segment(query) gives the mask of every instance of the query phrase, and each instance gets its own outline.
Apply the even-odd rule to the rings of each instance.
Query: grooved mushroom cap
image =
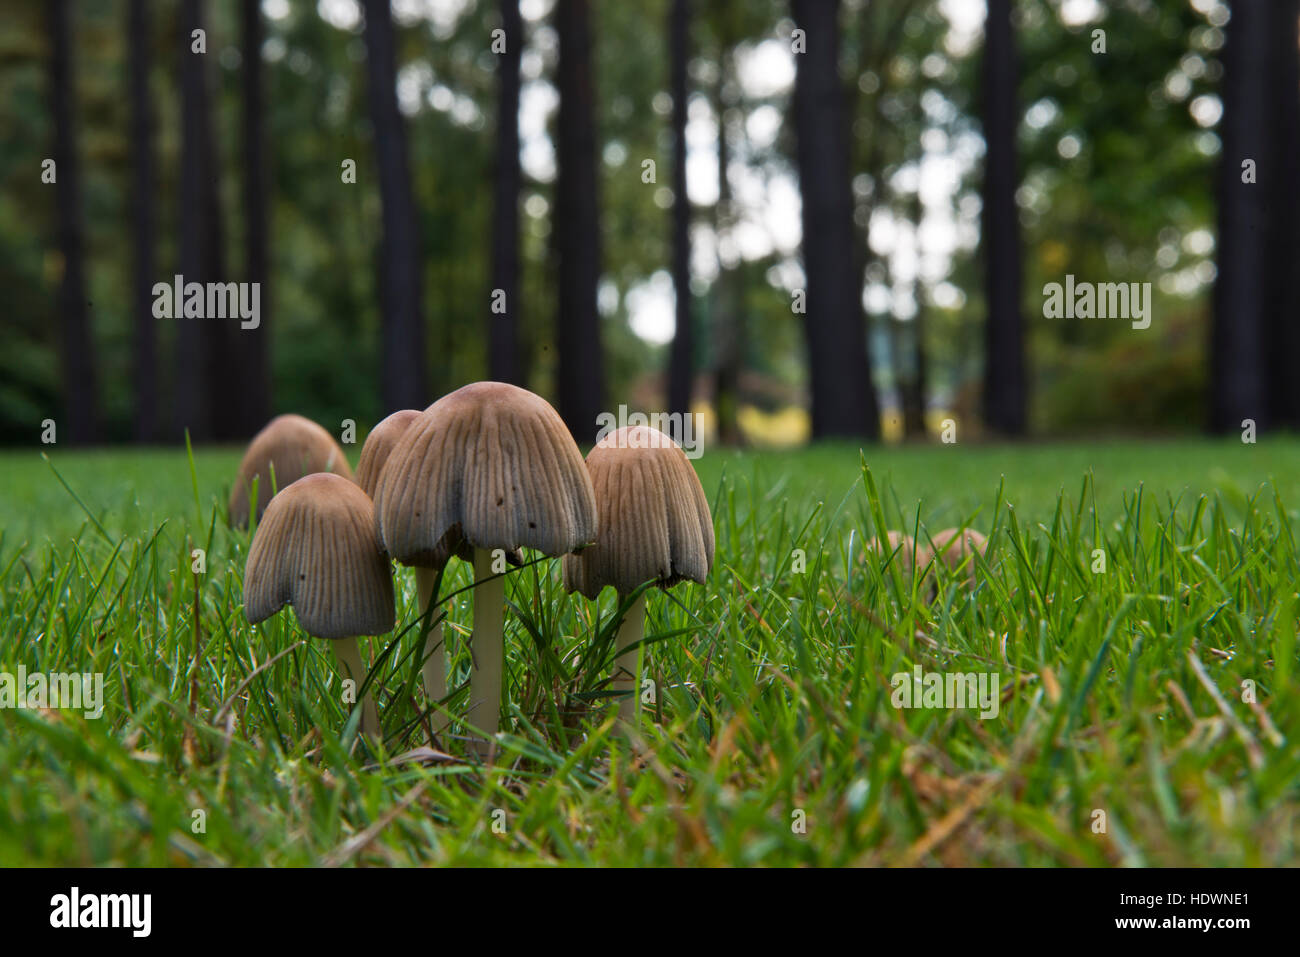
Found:
[[[276,487],[283,490],[303,476],[319,472],[334,472],[350,480],[352,472],[343,451],[328,432],[317,424],[299,415],[288,414],[276,417],[254,437],[241,462],[229,503],[229,521],[233,527],[246,527],[249,517],[249,499],[254,478],[258,479],[258,516],[259,522],[272,496],[271,466],[274,467]]]
[[[321,473],[309,475],[291,484],[272,499],[256,531],[247,560],[244,579],[245,616],[252,625],[271,616],[287,604],[292,605],[302,628],[316,637],[330,639],[382,634],[391,630],[395,620],[394,594],[390,564],[375,536],[371,501],[355,483],[338,475]]]
[[[542,397],[507,383],[479,382],[465,386],[432,404],[413,421],[390,455],[376,491],[375,508],[383,543],[393,557],[405,564],[439,568],[455,545],[512,551],[525,546],[555,557],[592,541],[596,535],[596,510],[591,481],[581,455],[559,415]]]
[[[395,446],[410,425],[420,414],[420,410],[402,410],[392,414],[381,421],[371,430],[364,443],[356,472],[356,482],[373,500],[382,470]]]
[[[682,449],[666,434],[644,426],[630,426],[609,434],[594,447],[586,459],[595,490],[601,528],[596,543],[578,554],[564,557],[564,579],[566,588],[594,599],[605,585],[611,585],[622,595],[651,580],[664,589],[686,579],[703,583],[712,565],[715,543],[711,513],[699,479]]]

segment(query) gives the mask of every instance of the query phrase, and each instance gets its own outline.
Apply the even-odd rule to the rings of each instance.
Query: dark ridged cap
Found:
[[[271,467],[274,467],[276,487],[282,490],[306,475],[321,472],[332,472],[351,480],[352,471],[341,448],[329,433],[319,425],[299,415],[288,414],[276,417],[255,436],[242,460],[229,502],[229,521],[232,526],[242,528],[248,524],[249,499],[254,478],[258,478],[258,520],[263,516],[272,493]]]
[[[480,382],[463,387],[432,404],[411,425],[392,452],[376,490],[375,507],[383,542],[395,559],[406,564],[439,567],[454,544],[511,551],[524,546],[557,557],[595,539],[596,513],[591,481],[581,455],[559,415],[544,399],[526,390],[504,383]]]
[[[595,544],[564,560],[565,587],[593,599],[606,584],[625,595],[649,580],[667,588],[685,579],[703,583],[712,565],[715,543],[711,514],[700,481],[682,449],[669,436],[649,427],[637,426],[618,429],[601,440],[586,458],[594,486],[601,529]]]
[[[397,443],[409,426],[420,414],[420,410],[401,410],[385,418],[372,429],[364,442],[356,473],[356,482],[369,497],[374,497],[381,472]]]
[[[373,505],[363,491],[350,480],[326,472],[303,477],[274,496],[258,526],[249,553],[244,576],[245,615],[250,624],[265,620],[287,604],[292,605],[302,629],[315,637],[331,639],[382,634],[391,630],[396,620],[391,566],[374,534]]]

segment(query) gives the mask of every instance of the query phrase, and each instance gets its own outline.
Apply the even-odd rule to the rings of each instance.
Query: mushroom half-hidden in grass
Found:
[[[244,573],[244,612],[251,625],[262,621],[291,604],[301,628],[314,637],[330,640],[336,655],[362,695],[361,733],[378,737],[381,729],[373,696],[365,687],[366,674],[357,640],[358,636],[387,634],[394,627],[395,611],[391,566],[375,534],[372,502],[353,481],[328,472],[301,477],[273,498],[255,532]]]
[[[565,587],[594,600],[605,585],[613,586],[622,602],[628,595],[637,594],[618,629],[612,690],[619,693],[619,716],[626,725],[634,725],[639,701],[641,645],[646,614],[646,582],[666,589],[686,579],[703,584],[711,568],[716,544],[711,514],[698,476],[682,449],[666,434],[644,426],[629,426],[610,433],[593,448],[586,460],[595,491],[600,529],[594,545],[564,559]]]
[[[971,528],[959,529],[954,527],[942,530],[931,537],[932,552],[952,573],[961,570],[964,564],[967,583],[972,588],[976,583],[976,562],[975,555],[985,556],[988,548],[988,538],[981,533]]]
[[[329,433],[319,425],[299,415],[288,414],[277,416],[254,437],[242,459],[229,500],[228,519],[231,527],[244,528],[249,523],[250,499],[256,482],[257,509],[256,517],[260,521],[276,488],[283,490],[305,475],[323,472],[332,472],[350,480],[352,472],[342,449]]]
[[[905,575],[915,569],[925,572],[933,557],[930,548],[918,542],[904,532],[891,530],[887,534],[887,543],[874,538],[868,538],[859,559],[864,562],[872,558],[878,560],[882,566],[891,561],[896,562],[899,569]]]
[[[594,541],[597,530],[592,483],[579,451],[559,415],[544,399],[526,390],[505,383],[481,382],[468,385],[431,404],[409,427],[392,452],[382,472],[374,503],[382,542],[397,562],[418,566],[436,562],[466,547],[472,549],[475,587],[470,693],[467,717],[471,725],[493,735],[499,728],[504,656],[504,579],[492,566],[498,549],[507,558],[520,548],[531,548],[554,558]]]

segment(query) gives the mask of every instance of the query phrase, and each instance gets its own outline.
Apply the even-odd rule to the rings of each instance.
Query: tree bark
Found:
[[[1265,4],[1234,1],[1224,47],[1223,118],[1219,131],[1223,144],[1218,195],[1217,275],[1214,292],[1214,318],[1211,339],[1211,430],[1221,432],[1240,430],[1244,419],[1252,419],[1261,430],[1271,426],[1265,366],[1265,352],[1270,190],[1281,170],[1274,167],[1270,148],[1269,73],[1265,51],[1270,45],[1270,19]],[[1243,182],[1243,161],[1255,161],[1257,182]]]
[[[152,288],[155,281],[155,225],[153,131],[154,124],[149,85],[152,60],[152,45],[146,0],[130,0],[127,25],[129,57],[129,91],[131,111],[132,169],[132,226],[134,245],[133,276],[133,331],[134,439],[140,443],[150,443],[158,439],[158,359]]]
[[[380,251],[382,316],[382,400],[387,413],[404,408],[424,408],[429,402],[425,370],[425,342],[422,311],[422,282],[420,246],[404,123],[397,104],[395,40],[388,0],[365,0],[365,39],[367,51],[368,94],[377,159],[382,208],[383,238]]]
[[[264,108],[263,73],[261,55],[264,35],[260,0],[241,0],[241,15],[243,59],[242,88],[244,163],[243,198],[244,202],[246,281],[259,283],[259,322],[258,327],[238,330],[238,377],[241,384],[235,399],[239,404],[238,428],[241,436],[250,436],[260,429],[271,416],[271,380],[269,364],[271,293],[267,263],[269,203]]]
[[[206,53],[193,52],[192,32],[205,26],[202,0],[184,0],[181,9],[181,81],[182,137],[180,233],[180,270],[186,284],[224,281],[224,243],[218,183],[218,155],[212,131]],[[193,440],[230,439],[238,436],[237,420],[227,377],[235,363],[234,336],[239,328],[237,320],[177,316],[176,404],[178,434],[188,428]],[[206,36],[207,49],[211,49],[212,37]]]
[[[556,27],[559,38],[558,84],[560,99],[558,114],[558,154],[559,164],[554,221],[558,225],[559,309],[557,319],[558,375],[557,386],[558,410],[576,441],[593,441],[597,431],[596,421],[604,406],[604,374],[597,295],[600,272],[601,249],[595,157],[594,92],[591,59],[591,30],[588,0],[556,0]]]
[[[79,163],[76,151],[74,107],[73,44],[68,0],[50,0],[47,9],[51,43],[50,74],[54,137],[55,183],[57,191],[58,239],[63,259],[63,272],[58,302],[62,340],[62,366],[66,422],[63,433],[71,444],[86,444],[98,439],[92,334],[85,290],[84,241]]]
[[[489,375],[492,380],[523,385],[518,336],[520,308],[520,238],[519,196],[521,184],[519,127],[520,79],[521,52],[524,38],[518,0],[500,0],[501,25],[505,33],[505,51],[498,55],[498,91],[491,276],[493,298],[499,290],[504,296],[506,310],[502,313],[489,312]]]
[[[792,0],[792,11],[798,27],[805,31],[806,51],[798,55],[793,104],[797,138],[797,156],[802,197],[803,259],[806,282],[806,311],[804,323],[807,342],[814,439],[837,437],[879,438],[879,409],[872,382],[860,281],[855,271],[849,160],[848,118],[839,70],[838,16],[840,0]]]
[[[672,271],[676,303],[676,320],[674,338],[670,349],[668,385],[668,411],[685,415],[690,413],[694,375],[694,334],[692,318],[690,279],[690,207],[686,179],[687,69],[689,54],[688,28],[690,15],[688,0],[672,0],[669,20],[670,80],[673,106],[672,121],[674,148],[672,160],[672,184],[674,199],[672,214]]]
[[[1300,289],[1294,279],[1300,271],[1300,162],[1300,59],[1297,42],[1300,0],[1281,0],[1263,5],[1270,16],[1267,89],[1271,99],[1271,117],[1265,127],[1272,133],[1272,163],[1264,184],[1268,190],[1269,225],[1265,323],[1268,337],[1267,362],[1270,383],[1269,394],[1270,417],[1275,425],[1294,431],[1300,428],[1300,377],[1293,372],[1300,359]]]
[[[1015,197],[1017,183],[1016,140],[1019,116],[1017,104],[1018,69],[1011,17],[1011,0],[988,0],[983,62],[985,163],[981,239],[986,275],[987,318],[985,323],[984,422],[989,429],[1008,435],[1023,435],[1027,425],[1024,326],[1021,305],[1022,269],[1019,218]]]
[[[742,347],[744,326],[736,273],[725,261],[720,252],[722,240],[733,228],[732,196],[728,175],[730,152],[726,127],[726,114],[732,104],[726,88],[732,64],[730,39],[724,36],[719,57],[719,74],[715,95],[718,124],[718,162],[719,196],[713,212],[713,226],[718,249],[718,274],[711,291],[712,307],[712,330],[715,361],[714,382],[714,400],[719,442],[728,446],[739,446],[744,439],[738,421],[740,375],[744,365]]]

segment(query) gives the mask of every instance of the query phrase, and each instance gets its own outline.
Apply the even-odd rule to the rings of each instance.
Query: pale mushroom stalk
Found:
[[[615,641],[616,648],[624,649],[615,659],[614,675],[611,685],[616,692],[629,692],[620,697],[618,707],[619,717],[622,721],[635,725],[640,697],[641,676],[640,665],[643,650],[640,646],[629,648],[643,640],[646,611],[646,591],[642,591],[627,611],[618,629]]]
[[[491,737],[498,731],[503,677],[504,649],[504,575],[493,572],[492,551],[475,547],[473,564],[475,581],[474,622],[468,722]]]
[[[428,625],[424,643],[422,672],[425,693],[429,705],[433,706],[442,701],[447,692],[447,667],[450,656],[443,650],[443,623],[439,620]],[[436,569],[417,567],[415,571],[419,611],[421,615],[430,613],[430,607],[439,573]]]
[[[367,673],[361,657],[359,643],[355,638],[335,640],[332,644],[336,657],[346,670],[348,676],[354,681],[356,689],[360,692],[364,685]],[[362,708],[359,730],[360,734],[370,737],[378,736],[381,731],[377,708],[370,690],[366,689],[361,695],[360,701]]]

